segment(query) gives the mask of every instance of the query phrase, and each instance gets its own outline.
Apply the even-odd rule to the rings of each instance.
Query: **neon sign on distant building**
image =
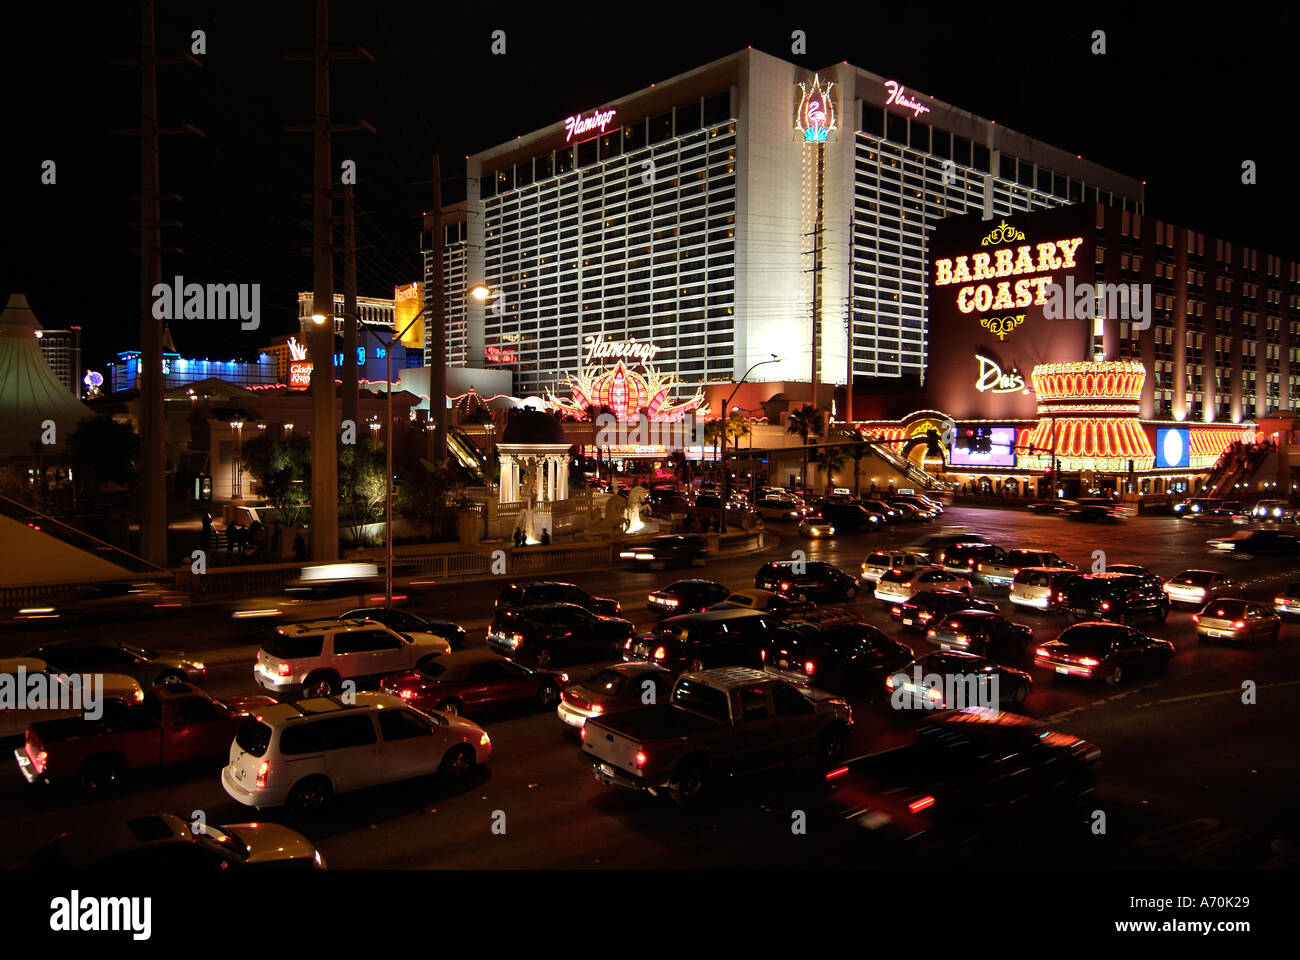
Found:
[[[516,350],[503,348],[496,346],[486,346],[484,349],[486,361],[494,363],[512,364],[518,362],[518,354]]]
[[[904,87],[893,80],[886,80],[885,86],[889,91],[889,95],[886,101],[886,105],[894,104],[912,111],[915,118],[931,111],[930,107],[913,98],[907,96]]]
[[[661,348],[656,345],[629,340],[625,341],[606,341],[602,334],[584,336],[583,341],[585,349],[584,365],[590,364],[593,359],[602,358],[622,358],[639,360],[643,363],[649,363]]]
[[[976,390],[980,392],[991,392],[996,394],[1015,393],[1024,390],[1026,385],[1022,374],[1014,366],[1009,373],[1004,373],[998,364],[990,358],[976,354],[979,365],[979,375],[975,385]]]
[[[837,129],[833,105],[830,95],[831,90],[835,84],[831,82],[824,86],[816,74],[811,84],[799,83],[802,95],[796,114],[795,126],[803,135],[806,142],[819,143],[827,141],[830,130]]]
[[[580,114],[568,117],[565,121],[566,142],[570,141],[575,136],[580,136],[589,132],[594,136],[605,133],[607,126],[616,114],[615,108],[605,111],[595,111],[591,116],[583,118]]]

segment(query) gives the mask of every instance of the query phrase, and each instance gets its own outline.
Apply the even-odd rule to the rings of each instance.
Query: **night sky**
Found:
[[[899,4],[788,5],[780,16],[725,4],[603,4],[395,3],[334,0],[331,11],[331,38],[366,48],[377,60],[336,64],[332,72],[334,120],[365,119],[379,132],[335,135],[334,165],[350,154],[358,163],[360,293],[390,297],[393,285],[420,278],[419,214],[430,206],[429,158],[441,149],[444,174],[464,174],[462,157],[749,46],[813,69],[844,60],[1146,182],[1148,214],[1297,258],[1291,146],[1295,96],[1294,39],[1300,35],[1300,13],[1236,3],[1213,21],[1183,5],[1135,13],[1140,5],[965,3],[959,5]],[[203,69],[180,65],[159,68],[161,125],[193,124],[207,136],[165,136],[161,150],[162,191],[183,197],[163,204],[164,218],[184,225],[164,230],[164,243],[184,250],[164,256],[163,275],[206,283],[261,283],[262,329],[243,333],[237,322],[172,324],[183,356],[251,357],[275,335],[296,330],[296,291],[311,287],[311,136],[281,129],[312,121],[312,67],[283,57],[312,50],[312,0],[160,2],[156,26],[160,56],[189,50],[193,29],[208,33]],[[139,72],[110,62],[138,54],[138,5],[109,0],[93,4],[9,4],[2,16],[4,88],[1,296],[24,291],[46,328],[82,324],[86,365],[98,367],[139,340],[139,269],[131,221],[137,218],[138,140],[111,132],[136,125],[139,111]],[[789,54],[793,29],[808,32],[808,55]],[[491,32],[506,30],[507,55],[490,55]],[[1107,55],[1090,53],[1092,30],[1106,30]],[[57,162],[57,184],[40,185],[41,162]],[[1257,185],[1241,184],[1242,160],[1258,163]],[[449,200],[464,196],[463,181],[444,188]]]

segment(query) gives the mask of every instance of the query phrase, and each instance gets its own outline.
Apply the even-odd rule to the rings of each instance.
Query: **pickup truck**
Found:
[[[119,784],[128,769],[149,768],[201,760],[224,761],[246,714],[277,702],[267,696],[247,696],[218,701],[191,684],[177,683],[148,688],[140,704],[106,705],[103,715],[96,721],[78,717],[35,722],[27,729],[25,745],[14,752],[21,772],[29,783],[75,781],[92,790],[103,790]]]
[[[1033,567],[1038,568],[1053,568],[1077,570],[1077,566],[1061,560],[1055,552],[1038,549],[1013,549],[1007,551],[1004,557],[986,560],[981,560],[976,562],[974,579],[992,586],[1010,586],[1021,569]]]
[[[845,700],[815,691],[803,693],[786,681],[748,667],[727,667],[684,674],[676,682],[668,702],[624,712],[602,719],[589,719],[583,729],[582,758],[592,767],[597,781],[656,794],[666,792],[681,805],[697,799],[710,779],[718,775],[729,776],[815,757],[829,765],[842,754],[853,722],[850,708]]]

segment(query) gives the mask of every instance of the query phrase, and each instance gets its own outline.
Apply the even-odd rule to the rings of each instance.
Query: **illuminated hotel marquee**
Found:
[[[819,143],[827,141],[830,130],[837,129],[833,104],[830,93],[835,84],[833,82],[824,84],[816,74],[810,84],[799,83],[802,95],[796,114],[795,126],[803,135],[806,142]]]
[[[612,109],[605,111],[595,111],[589,116],[574,115],[565,119],[565,142],[571,142],[575,136],[584,140],[603,134],[615,115],[617,110]],[[582,136],[589,133],[591,136]]]

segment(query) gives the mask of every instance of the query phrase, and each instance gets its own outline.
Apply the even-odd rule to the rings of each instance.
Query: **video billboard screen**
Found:
[[[955,440],[950,453],[950,466],[987,467],[985,466],[1011,467],[1015,466],[1015,443],[1016,431],[1014,427],[991,427],[991,441],[989,453],[982,453],[957,447]]]
[[[1156,468],[1190,467],[1190,436],[1188,428],[1163,428],[1156,431]]]

